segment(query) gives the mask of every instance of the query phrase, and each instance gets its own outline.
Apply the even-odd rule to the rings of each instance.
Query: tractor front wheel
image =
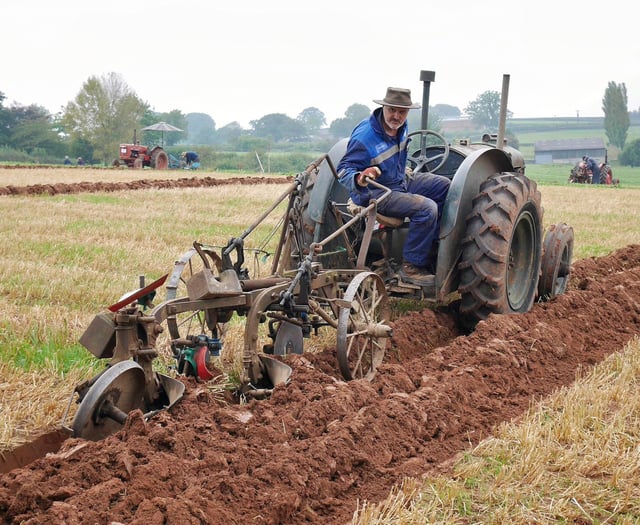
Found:
[[[538,297],[543,300],[548,300],[558,295],[565,293],[570,276],[574,238],[574,229],[565,223],[551,225],[544,238],[543,251],[541,266],[540,278],[538,286]]]
[[[520,174],[514,173],[501,173],[491,177],[482,184],[478,195],[474,198],[472,211],[467,218],[467,227],[460,265],[460,320],[465,328],[472,329],[478,321],[485,319],[492,313],[525,313],[532,307],[536,295],[541,261],[542,217],[541,197],[535,182]]]

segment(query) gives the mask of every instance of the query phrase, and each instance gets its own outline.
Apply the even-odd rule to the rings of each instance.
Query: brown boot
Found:
[[[433,290],[435,289],[435,276],[427,272],[427,270],[409,263],[404,262],[399,273],[403,280],[413,284]]]

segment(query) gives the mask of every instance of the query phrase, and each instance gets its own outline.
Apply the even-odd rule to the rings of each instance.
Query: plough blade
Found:
[[[282,362],[265,355],[260,355],[259,357],[262,364],[263,365],[268,379],[274,388],[281,384],[286,384],[289,382],[292,371],[291,367]]]

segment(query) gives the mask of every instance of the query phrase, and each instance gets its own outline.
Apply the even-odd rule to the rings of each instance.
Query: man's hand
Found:
[[[365,187],[369,184],[367,179],[376,180],[381,174],[381,170],[376,166],[370,166],[358,174],[356,179],[358,186]]]

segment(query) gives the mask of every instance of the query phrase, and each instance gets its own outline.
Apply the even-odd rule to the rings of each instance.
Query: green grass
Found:
[[[532,144],[538,141],[571,139],[592,138],[602,138],[606,142],[608,141],[604,128],[594,129],[568,129],[530,131],[518,133],[516,131],[516,136],[521,144]],[[640,126],[633,126],[628,129],[627,143],[640,137]]]
[[[66,325],[51,327],[32,327],[28,334],[18,334],[10,322],[5,321],[0,324],[0,340],[2,347],[0,354],[2,362],[15,368],[27,371],[34,370],[53,370],[64,374],[75,368],[98,368],[100,364],[86,349],[79,344],[68,344],[67,333],[70,327]]]
[[[572,166],[568,164],[540,164],[526,163],[526,175],[531,179],[542,185],[559,185],[564,186],[568,185],[568,180]],[[620,184],[618,188],[614,188],[603,185],[599,186],[600,189],[605,190],[640,188],[640,168],[615,166],[613,168],[613,177],[620,180]],[[576,188],[585,187],[585,185],[571,185]]]

